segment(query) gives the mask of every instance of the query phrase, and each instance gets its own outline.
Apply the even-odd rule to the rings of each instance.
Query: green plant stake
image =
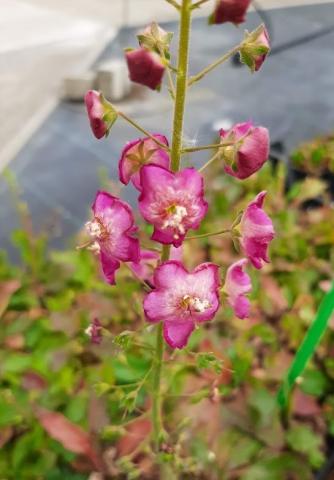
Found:
[[[282,410],[286,410],[288,405],[290,393],[297,379],[303,372],[306,365],[313,355],[326,329],[329,320],[334,310],[334,281],[329,292],[326,294],[321,303],[315,319],[308,331],[299,349],[296,354],[278,393],[277,399],[279,405]]]

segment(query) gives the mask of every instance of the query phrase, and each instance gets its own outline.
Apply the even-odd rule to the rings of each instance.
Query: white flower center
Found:
[[[100,254],[101,250],[101,248],[98,242],[94,241],[96,242],[94,242],[86,248],[91,251],[96,255]]]
[[[165,229],[169,227],[174,228],[179,234],[184,235],[185,233],[185,229],[182,223],[184,218],[188,215],[187,209],[184,206],[176,205],[168,208],[167,211],[169,213],[168,220],[167,218],[163,224],[162,228]],[[174,236],[176,239],[180,236],[176,233]]]
[[[202,313],[206,310],[211,306],[209,301],[205,299],[201,300],[200,298],[196,297],[192,297],[188,295],[186,295],[182,298],[182,302],[185,306],[189,307],[198,313]]]
[[[90,236],[97,238],[101,237],[102,233],[102,229],[100,224],[97,220],[93,220],[93,221],[86,222],[85,227]]]

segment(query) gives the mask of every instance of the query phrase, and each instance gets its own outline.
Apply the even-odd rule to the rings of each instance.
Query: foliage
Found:
[[[242,183],[224,176],[218,163],[212,174],[212,211],[202,228],[203,233],[229,226],[232,221],[229,205],[241,210],[254,193],[265,187],[270,188],[272,203],[268,206],[280,234],[273,244],[271,253],[272,261],[261,277],[253,276],[252,312],[250,320],[236,320],[227,304],[214,322],[194,334],[186,350],[166,353],[168,376],[163,375],[167,436],[160,461],[184,478],[268,479],[312,478],[312,470],[320,467],[324,460],[326,431],[333,432],[333,389],[334,367],[332,356],[334,341],[332,322],[312,362],[299,382],[291,403],[287,425],[282,424],[275,399],[278,387],[306,330],[313,320],[320,301],[329,287],[333,269],[333,210],[327,205],[315,210],[304,211],[300,208],[300,199],[291,195],[285,196],[283,166],[274,175],[269,164],[258,174]],[[22,255],[22,268],[11,265],[3,252],[0,258],[0,315],[2,320],[0,366],[1,373],[0,394],[0,470],[3,478],[19,478],[23,471],[28,478],[69,479],[86,479],[91,471],[102,468],[112,479],[124,474],[131,478],[153,476],[154,468],[146,447],[151,427],[146,415],[150,407],[147,402],[152,364],[152,331],[144,321],[141,307],[142,287],[135,282],[127,269],[122,269],[118,277],[119,289],[111,289],[102,282],[93,257],[85,251],[48,252],[45,241],[21,229],[12,236]],[[236,255],[231,238],[222,236],[185,244],[185,264],[190,268],[200,261],[209,260],[229,265]],[[108,335],[100,346],[91,345],[84,333],[91,317],[99,317]]]

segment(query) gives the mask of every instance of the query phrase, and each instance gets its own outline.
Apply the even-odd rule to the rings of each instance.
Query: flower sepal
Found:
[[[162,57],[168,60],[170,59],[170,44],[173,37],[173,32],[168,32],[161,28],[156,22],[152,22],[149,26],[146,27],[144,31],[137,35],[138,43],[139,41],[140,46],[158,54]]]
[[[261,67],[263,63],[270,51],[269,35],[266,28],[262,23],[257,29],[250,33],[246,30],[244,39],[239,50],[241,62],[248,66],[252,72],[258,71]]]

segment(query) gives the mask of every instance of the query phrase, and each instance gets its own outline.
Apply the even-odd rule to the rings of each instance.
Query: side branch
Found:
[[[190,86],[200,80],[207,74],[223,63],[225,62],[240,50],[240,48],[241,44],[239,44],[234,48],[232,49],[224,55],[205,68],[197,74],[191,77],[190,78],[188,82],[188,86]]]
[[[150,133],[121,111],[119,111],[116,113],[131,125],[146,136],[150,138],[152,140],[161,148],[167,151],[170,151],[169,147],[168,147],[157,139]]]
[[[178,10],[180,10],[180,5],[174,0],[166,0],[166,2],[173,6]]]

